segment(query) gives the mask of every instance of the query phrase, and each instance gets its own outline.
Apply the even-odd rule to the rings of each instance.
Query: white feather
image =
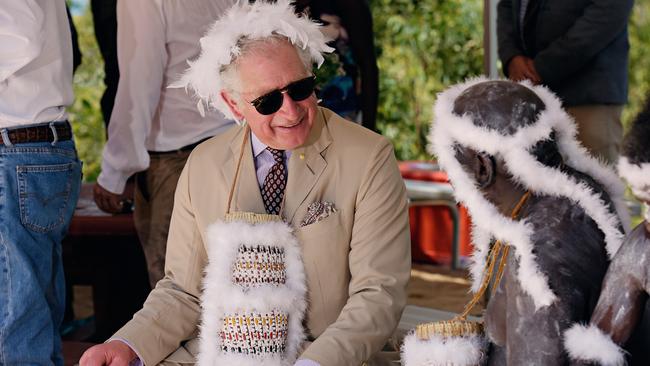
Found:
[[[574,360],[580,360],[590,362],[596,362],[603,366],[621,366],[625,364],[625,358],[624,351],[616,344],[612,341],[610,337],[597,327],[593,325],[587,325],[576,324],[564,332],[564,345],[570,357]]]
[[[486,78],[475,78],[454,86],[439,94],[434,107],[434,119],[430,136],[430,150],[437,157],[441,167],[446,171],[454,187],[456,198],[467,207],[473,220],[475,233],[473,238],[476,249],[470,270],[473,280],[472,288],[475,292],[479,288],[491,237],[513,246],[520,265],[517,277],[524,291],[529,294],[538,308],[551,304],[557,298],[549,286],[547,277],[540,270],[536,262],[532,242],[533,229],[525,220],[515,221],[501,214],[493,204],[486,199],[476,186],[475,182],[456,159],[454,146],[458,144],[504,158],[505,164],[516,180],[532,192],[567,198],[581,206],[596,223],[605,236],[606,248],[611,259],[622,243],[623,235],[618,226],[627,228],[628,216],[622,197],[624,186],[613,171],[588,155],[575,139],[575,126],[572,119],[562,110],[560,100],[545,87],[532,85],[526,81],[521,84],[537,93],[546,106],[535,122],[521,128],[513,135],[502,135],[498,131],[474,125],[469,116],[459,116],[453,112],[454,101],[463,91],[472,86],[490,80]],[[588,187],[556,169],[548,168],[541,164],[530,154],[529,149],[540,141],[548,139],[553,131],[556,131],[558,147],[567,164],[590,175],[603,186],[614,203],[618,215],[611,213],[601,198]]]
[[[628,158],[623,156],[619,159],[617,167],[619,175],[626,180],[631,187],[635,195],[640,199],[646,201],[650,201],[650,163],[647,162],[639,164],[634,164],[630,162]]]
[[[240,53],[237,43],[241,38],[262,39],[275,34],[285,36],[293,44],[299,47],[308,49],[314,63],[320,66],[324,59],[321,53],[326,52],[331,52],[335,50],[326,44],[328,40],[320,30],[321,25],[302,15],[296,15],[290,0],[278,0],[273,3],[260,1],[250,4],[246,1],[237,2],[219,19],[215,22],[200,40],[201,52],[198,58],[190,62],[189,67],[178,80],[170,84],[171,88],[187,88],[208,105],[220,111],[228,118],[235,119],[227,105],[220,95],[223,85],[220,73],[222,67],[231,63]]]
[[[434,336],[427,340],[419,340],[414,333],[410,333],[404,340],[401,351],[401,359],[405,366],[473,366],[482,364],[486,354],[487,346],[487,342],[485,338],[480,336],[452,337],[445,338],[438,336]]]
[[[259,224],[250,224],[242,222],[231,222],[227,223],[219,221],[209,226],[207,230],[207,245],[208,261],[203,282],[204,289],[201,300],[202,312],[198,366],[227,365],[254,365],[285,366],[293,365],[305,338],[302,322],[307,305],[306,298],[306,279],[299,245],[292,232],[292,228],[283,222],[270,222]],[[243,309],[254,309],[259,312],[268,312],[276,308],[289,313],[289,323],[287,348],[283,357],[267,356],[262,359],[223,353],[220,349],[221,341],[219,334],[224,314],[231,313]],[[232,281],[232,268],[240,243],[281,247],[285,250],[286,283],[280,286],[264,286],[249,288],[246,292]]]

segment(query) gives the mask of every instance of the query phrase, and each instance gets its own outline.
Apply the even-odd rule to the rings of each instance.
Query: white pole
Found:
[[[484,0],[484,73],[491,78],[499,77],[499,74],[497,66],[498,59],[497,52],[497,46],[496,23],[497,13],[496,9],[498,0]]]

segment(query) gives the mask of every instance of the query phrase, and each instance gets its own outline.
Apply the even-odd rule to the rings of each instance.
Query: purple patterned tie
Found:
[[[284,150],[278,150],[268,147],[266,148],[273,156],[275,163],[269,171],[264,181],[261,193],[267,213],[276,215],[280,213],[284,191],[286,186],[286,169],[284,163]]]

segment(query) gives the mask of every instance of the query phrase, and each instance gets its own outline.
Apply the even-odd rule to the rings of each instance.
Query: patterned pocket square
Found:
[[[332,202],[314,202],[309,205],[306,215],[299,226],[302,227],[318,222],[326,218],[330,215],[338,211]]]

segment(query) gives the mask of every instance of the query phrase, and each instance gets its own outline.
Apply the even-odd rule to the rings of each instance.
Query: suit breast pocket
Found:
[[[308,282],[310,309],[308,316],[310,331],[314,334],[319,334],[338,317],[340,310],[347,300],[349,280],[349,241],[345,240],[345,228],[342,222],[341,212],[339,211],[316,223],[296,229],[296,235],[303,250],[303,260]]]
[[[305,238],[306,239],[315,239],[328,237],[333,238],[338,235],[336,234],[340,228],[340,216],[338,211],[334,212],[325,218],[319,221],[312,224],[300,227],[297,230],[297,235],[299,239]]]

